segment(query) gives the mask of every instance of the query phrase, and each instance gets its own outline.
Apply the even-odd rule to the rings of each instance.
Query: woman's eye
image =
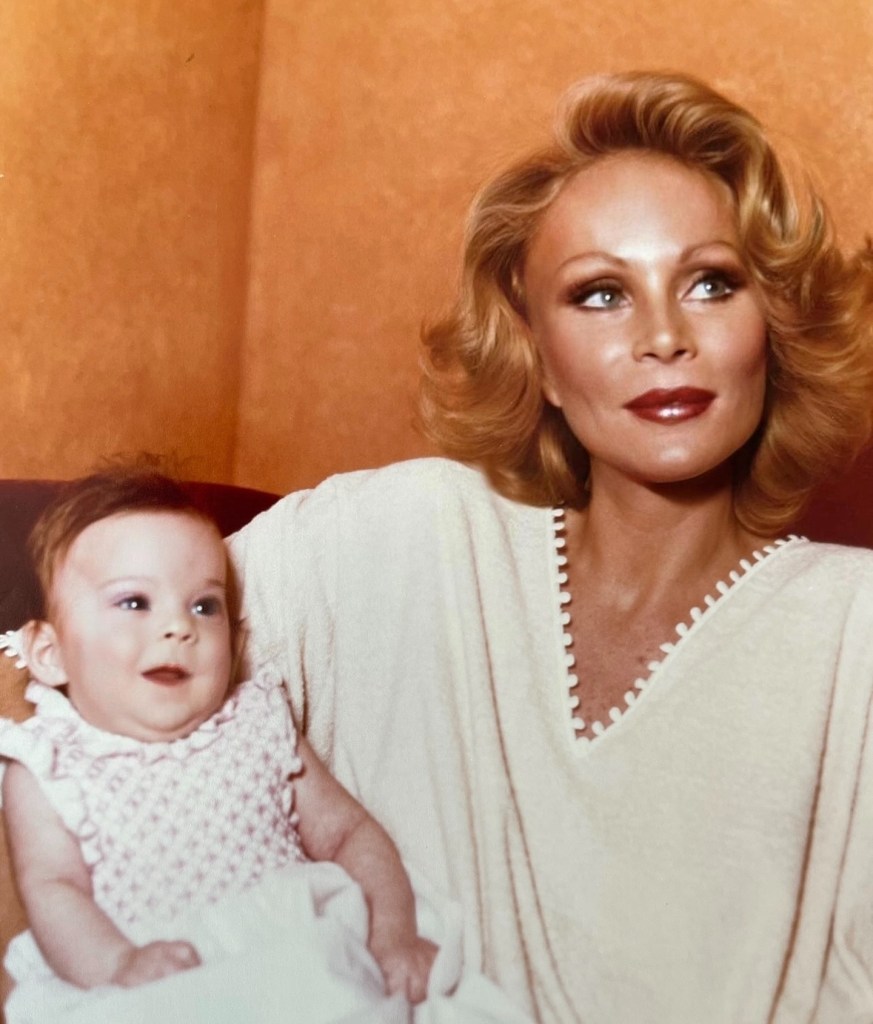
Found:
[[[571,303],[578,308],[610,310],[621,307],[625,301],[625,296],[619,287],[607,284],[594,284],[575,290],[571,296]]]
[[[689,292],[689,297],[693,299],[714,300],[727,298],[735,292],[739,285],[738,281],[731,276],[720,272],[711,272],[703,275],[694,282]]]
[[[223,603],[219,597],[205,597],[198,600],[193,604],[192,608],[193,614],[206,617],[218,615],[223,611]]]
[[[149,604],[148,599],[142,595],[127,595],[116,601],[116,606],[122,610],[141,611],[148,610]]]

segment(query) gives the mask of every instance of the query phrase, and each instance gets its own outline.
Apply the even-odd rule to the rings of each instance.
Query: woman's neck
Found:
[[[737,562],[767,541],[746,531],[735,516],[731,483],[724,472],[720,477],[672,485],[651,485],[600,474],[591,480],[591,500],[584,510],[568,516],[568,539],[574,568],[602,581],[612,581],[619,603],[656,600],[664,593],[711,583],[727,575]]]

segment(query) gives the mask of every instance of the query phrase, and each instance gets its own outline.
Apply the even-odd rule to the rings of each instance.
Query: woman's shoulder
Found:
[[[818,541],[807,538],[800,538],[805,543],[795,545],[792,552],[811,567],[837,567],[845,570],[865,572],[873,569],[873,549],[863,547]]]
[[[342,474],[329,478],[321,487],[332,492],[337,500],[353,503],[358,507],[399,508],[437,505],[444,507],[448,504],[491,504],[505,500],[496,493],[482,471],[475,467],[446,458],[433,457],[414,459],[390,464],[381,468]]]
[[[795,578],[803,580],[805,585],[813,586],[819,591],[855,590],[873,593],[873,549],[808,540],[802,543],[792,545],[781,562],[784,571]]]
[[[333,579],[341,563],[348,574],[351,564],[362,566],[393,562],[402,555],[408,565],[446,556],[445,551],[464,545],[485,549],[523,545],[533,536],[540,539],[546,510],[515,502],[496,493],[482,471],[446,458],[424,458],[333,476],[311,490],[288,495],[229,540],[229,552],[242,577],[295,579],[311,589],[313,571],[322,579]]]
[[[431,457],[397,462],[379,468],[353,471],[331,476],[316,487],[288,494],[241,531],[243,535],[254,530],[283,529],[293,522],[298,529],[307,522],[315,523],[319,532],[339,518],[392,520],[425,513],[444,512],[454,507],[482,507],[488,505],[510,508],[516,505],[495,492],[482,472],[476,468],[450,459]]]
[[[487,495],[493,492],[484,474],[477,468],[451,459],[439,457],[426,457],[397,462],[378,468],[349,472],[328,477],[317,489],[331,490],[335,493],[393,499],[408,497],[413,498],[447,490],[476,495]]]

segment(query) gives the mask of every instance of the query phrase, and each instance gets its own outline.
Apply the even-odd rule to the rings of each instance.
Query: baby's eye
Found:
[[[219,615],[223,612],[224,606],[223,601],[218,597],[203,597],[194,602],[192,606],[192,610],[195,615],[207,617],[212,616]]]
[[[136,594],[131,595],[125,595],[116,601],[116,606],[122,610],[143,611],[149,609],[149,601],[144,595]]]
[[[626,298],[620,287],[606,282],[597,282],[576,289],[571,293],[570,300],[571,304],[580,308],[599,310],[609,310],[622,307],[626,302]]]
[[[732,275],[719,271],[709,271],[700,276],[692,285],[689,294],[689,298],[701,300],[713,300],[724,299],[733,294],[740,286],[740,282]]]

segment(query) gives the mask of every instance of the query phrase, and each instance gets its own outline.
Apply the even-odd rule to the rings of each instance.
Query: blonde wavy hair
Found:
[[[572,89],[561,104],[553,144],[510,167],[480,192],[468,218],[461,290],[451,314],[423,331],[425,354],[419,414],[424,430],[449,456],[482,466],[498,491],[524,503],[584,505],[588,458],[559,411],[543,399],[541,362],[525,328],[524,265],[528,247],[544,214],[567,182],[598,157],[636,149],[668,155],[725,181],[732,194],[742,254],[762,301],[768,332],[768,374],[764,417],[755,435],[735,460],[735,511],[742,525],[756,534],[772,535],[794,520],[815,484],[847,465],[867,441],[873,427],[873,252],[870,245],[848,257],[837,248],[826,209],[805,175],[788,176],[756,118],[697,79],[678,74],[639,72],[589,78]]]

